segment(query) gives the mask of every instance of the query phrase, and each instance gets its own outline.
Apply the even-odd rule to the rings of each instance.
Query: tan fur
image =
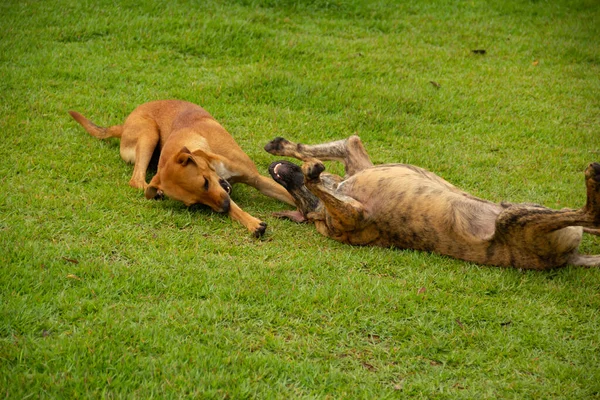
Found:
[[[241,223],[256,236],[262,235],[267,225],[240,209],[229,197],[224,180],[232,184],[240,182],[254,187],[266,195],[293,205],[293,200],[286,191],[270,179],[260,175],[255,165],[237,144],[228,132],[204,109],[192,103],[176,100],[163,100],[143,104],[138,107],[128,116],[123,124],[106,128],[100,127],[75,111],[69,111],[72,117],[92,135],[101,139],[112,137],[120,138],[120,154],[123,160],[134,165],[134,170],[129,185],[135,188],[144,189],[146,198],[159,198],[164,194],[189,206],[195,204],[204,204],[219,212],[226,212],[234,219]],[[156,149],[160,152],[157,173],[148,185],[145,180],[147,168]]]
[[[357,245],[374,245],[430,251],[482,264],[533,269],[547,269],[568,264],[600,267],[600,256],[578,255],[578,248],[584,231],[597,234],[600,226],[600,164],[590,164],[585,171],[588,201],[580,210],[554,210],[532,204],[493,203],[473,196],[459,189],[433,173],[415,166],[402,164],[373,165],[358,137],[353,136],[346,140],[311,146],[293,143],[278,137],[264,147],[272,154],[294,157],[304,161],[302,168],[284,161],[273,163],[270,168],[270,174],[292,194],[302,214],[287,212],[278,214],[299,221],[305,219],[315,223],[317,230],[324,235],[345,243]],[[347,175],[345,179],[324,173],[323,160],[337,160],[344,163]]]

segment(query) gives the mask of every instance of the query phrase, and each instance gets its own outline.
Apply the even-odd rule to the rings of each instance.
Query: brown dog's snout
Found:
[[[231,203],[230,199],[228,196],[223,202],[221,205],[221,212],[224,213],[228,213],[230,209]]]

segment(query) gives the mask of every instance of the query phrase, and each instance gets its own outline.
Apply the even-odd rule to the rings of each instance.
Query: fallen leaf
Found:
[[[368,336],[371,342],[379,342],[380,340],[380,336],[376,334],[369,334]]]
[[[464,325],[463,324],[460,320],[461,319],[456,318],[458,319],[455,320],[458,325],[462,328],[464,329]]]
[[[79,261],[78,260],[66,257],[62,257],[62,259],[70,263],[75,264],[79,264]]]
[[[82,279],[77,276],[73,274],[69,274],[68,273],[67,278],[72,279],[80,280]]]
[[[540,63],[539,62],[538,60],[534,60],[532,63],[533,66],[536,66]]]
[[[378,369],[372,365],[368,363],[364,362],[361,364],[367,369],[371,371],[375,371]]]
[[[419,288],[417,293],[419,294],[423,294],[425,293],[427,289],[425,287],[421,287],[420,290]]]
[[[438,83],[434,81],[430,81],[430,82],[434,87],[439,88],[442,86]]]

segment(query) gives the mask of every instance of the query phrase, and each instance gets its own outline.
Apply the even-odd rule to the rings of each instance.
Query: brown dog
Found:
[[[358,136],[353,136],[348,139],[320,145],[309,146],[290,142],[282,138],[276,138],[265,146],[265,150],[273,154],[294,157],[304,161],[302,168],[285,161],[274,162],[270,167],[271,176],[289,191],[295,199],[300,212],[284,212],[278,214],[299,221],[306,220],[314,222],[319,233],[341,242],[358,245],[374,245],[430,251],[477,263],[531,269],[547,269],[568,264],[584,266],[600,266],[600,255],[579,255],[578,250],[583,230],[597,235],[600,224],[600,163],[590,164],[586,170],[587,204],[579,210],[566,209],[554,210],[531,204],[494,203],[471,196],[432,173],[416,166],[401,164],[393,164],[373,166]],[[320,160],[338,160],[345,164],[347,179],[324,173],[324,166]]]
[[[200,204],[207,205],[217,212],[227,212],[231,218],[238,221],[257,237],[265,232],[266,224],[240,209],[230,198],[231,183],[241,182],[254,187],[264,194],[292,205],[294,200],[282,187],[270,179],[260,175],[255,165],[237,144],[228,132],[204,109],[192,103],[176,100],[164,100],[146,103],[138,107],[128,116],[123,125],[112,126],[107,128],[99,127],[75,111],[69,111],[72,117],[92,135],[101,139],[112,137],[120,138],[120,155],[123,160],[134,165],[133,175],[129,183],[134,188],[144,189],[146,198],[160,198],[164,194],[187,205]],[[157,173],[148,185],[146,182],[146,171],[156,149],[160,151]]]

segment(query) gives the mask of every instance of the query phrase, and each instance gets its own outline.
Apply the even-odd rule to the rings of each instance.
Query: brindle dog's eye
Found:
[[[203,178],[205,179],[204,188],[204,190],[208,191],[209,187],[209,180],[207,178]]]

